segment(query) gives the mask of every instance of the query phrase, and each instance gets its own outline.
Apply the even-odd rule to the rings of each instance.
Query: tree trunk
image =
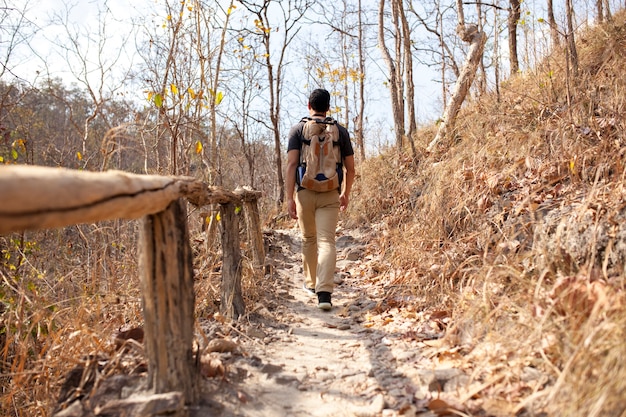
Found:
[[[405,125],[405,112],[404,89],[403,81],[402,34],[400,27],[398,12],[398,0],[390,0],[391,16],[392,24],[394,32],[393,36],[394,44],[395,63],[394,67],[396,72],[395,76],[396,84],[393,91],[396,96],[396,100],[398,108],[398,115],[402,128],[402,142],[401,146],[404,146],[404,137],[406,132]]]
[[[363,15],[361,0],[358,0],[358,45],[359,67],[359,95],[358,93],[359,101],[358,113],[356,117],[355,128],[355,139],[360,149],[360,155],[363,162],[365,159],[365,147],[363,133],[365,102],[365,60],[363,40],[363,32],[362,13]]]
[[[148,361],[148,385],[157,394],[181,390],[187,404],[195,404],[199,397],[199,374],[192,348],[194,335],[194,282],[192,257],[186,220],[186,212],[183,202],[175,200],[164,211],[144,217],[141,232],[140,264],[143,308],[144,312],[144,344]]]
[[[483,58],[479,63],[479,73],[477,76],[477,84],[479,95],[484,95],[487,91],[487,78],[485,66]],[[482,8],[483,5],[481,0],[476,1],[476,9],[478,25],[478,29],[479,33],[484,31],[484,19],[487,17],[483,15]],[[494,14],[498,14],[495,11]]]
[[[508,20],[509,46],[510,73],[512,77],[517,74],[519,70],[519,65],[517,45],[517,26],[521,16],[520,5],[520,0],[510,0],[510,6]]]
[[[560,45],[560,40],[556,21],[554,13],[553,0],[547,0],[547,8],[548,22],[550,29],[551,38],[552,44],[552,48],[555,49]]]
[[[578,76],[578,59],[577,50],[575,42],[574,29],[573,15],[574,13],[572,0],[566,0],[566,6],[567,32],[567,46],[569,57],[569,61],[574,78]]]
[[[474,31],[471,39],[471,44],[466,61],[456,82],[454,90],[447,107],[444,113],[443,120],[440,124],[438,131],[435,137],[428,146],[428,151],[432,151],[439,141],[447,137],[454,129],[455,121],[461,106],[472,84],[477,68],[482,56],[487,37],[484,32],[478,32]],[[466,38],[468,34],[464,34],[461,38]]]
[[[403,113],[401,104],[398,99],[398,92],[400,88],[400,82],[397,78],[397,71],[396,66],[385,44],[384,29],[384,12],[385,0],[380,0],[379,9],[379,45],[383,54],[383,57],[388,67],[390,80],[389,81],[390,94],[392,105],[392,110],[396,140],[396,147],[399,153],[402,149],[402,145],[404,133],[403,118]]]
[[[609,0],[602,0],[604,4],[604,18],[607,22],[611,22],[613,20],[612,16],[612,12],[611,12]]]
[[[416,150],[414,142],[414,138],[417,128],[415,105],[415,91],[413,79],[413,64],[412,57],[410,31],[409,24],[403,9],[403,0],[396,0],[397,4],[398,16],[402,30],[404,65],[404,77],[406,89],[406,102],[408,122],[408,131],[407,135],[409,143],[411,147],[413,157],[416,157]]]
[[[498,30],[494,35],[494,67],[495,89],[498,104],[501,100],[500,83],[500,67],[501,63],[500,48],[500,36]],[[498,13],[494,13],[494,17],[493,24],[496,28],[498,24]]]

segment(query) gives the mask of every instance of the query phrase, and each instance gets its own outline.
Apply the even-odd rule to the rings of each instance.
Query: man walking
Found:
[[[291,128],[288,138],[288,158],[286,176],[286,188],[287,206],[290,217],[297,220],[302,234],[302,250],[303,268],[305,280],[304,289],[312,294],[317,294],[319,309],[330,310],[332,306],[331,295],[334,288],[334,275],[336,264],[335,234],[339,213],[347,208],[350,194],[355,175],[354,162],[354,153],[348,132],[343,126],[336,124],[338,131],[338,143],[340,154],[337,169],[340,173],[339,178],[343,178],[338,187],[329,191],[316,191],[302,186],[296,179],[304,146],[308,143],[309,138],[305,138],[304,129],[307,120],[303,119]],[[330,123],[327,114],[330,108],[330,93],[323,89],[315,89],[309,97],[308,107],[310,118],[321,122]]]

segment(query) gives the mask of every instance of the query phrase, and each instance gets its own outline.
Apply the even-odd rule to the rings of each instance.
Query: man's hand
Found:
[[[298,218],[296,209],[296,205],[295,200],[291,199],[287,201],[287,206],[288,212],[291,218],[295,220],[299,219]]]
[[[347,208],[349,204],[349,198],[347,195],[343,194],[341,194],[340,197],[340,209],[341,211],[345,211]]]

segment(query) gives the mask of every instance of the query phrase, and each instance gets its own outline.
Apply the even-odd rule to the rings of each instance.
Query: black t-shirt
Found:
[[[302,120],[293,126],[290,130],[288,137],[288,152],[292,150],[301,150],[303,137],[303,128],[305,124],[305,120]],[[337,124],[339,132],[339,143],[342,159],[355,154],[351,143],[349,134],[346,128],[338,123]]]

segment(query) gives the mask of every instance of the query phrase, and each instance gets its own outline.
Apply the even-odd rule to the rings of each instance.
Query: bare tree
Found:
[[[432,11],[428,14],[431,16],[422,16],[418,11],[412,1],[409,4],[409,11],[416,17],[418,22],[426,31],[434,36],[437,44],[430,50],[431,55],[439,56],[440,60],[435,64],[439,66],[442,102],[444,109],[447,105],[448,89],[448,71],[450,71],[458,78],[460,70],[451,47],[446,41],[444,34],[445,23],[444,20],[444,7],[438,0],[434,2]],[[430,23],[431,19],[435,22],[434,26]]]
[[[453,131],[458,112],[472,84],[477,68],[482,57],[487,37],[485,33],[478,30],[477,25],[466,25],[464,16],[462,0],[457,0],[457,7],[458,19],[457,32],[460,38],[465,42],[470,43],[470,47],[464,64],[455,85],[450,101],[445,110],[443,120],[440,124],[437,134],[427,147],[428,151],[432,151],[437,144],[443,139],[448,137]]]
[[[365,158],[363,131],[365,102],[365,88],[366,68],[365,64],[366,42],[366,27],[365,12],[359,0],[355,6],[351,0],[343,0],[335,4],[324,4],[315,9],[318,19],[313,24],[319,24],[330,29],[329,38],[325,38],[319,43],[307,42],[306,63],[304,67],[307,79],[307,84],[327,84],[332,96],[337,97],[337,101],[342,103],[331,109],[349,130],[353,125],[354,137],[357,147],[356,152],[360,154],[361,158]],[[339,44],[342,48],[329,48],[329,43]]]
[[[404,11],[404,7],[403,0],[393,0],[395,4],[395,8],[401,28],[402,38],[402,47],[404,70],[404,78],[406,107],[408,123],[408,129],[407,136],[414,156],[416,155],[416,151],[414,143],[414,138],[417,128],[417,123],[415,107],[415,89],[413,77],[413,61],[411,33],[408,20]]]
[[[210,125],[209,144],[210,142],[209,158],[206,163],[208,170],[208,180],[213,183],[222,184],[223,180],[218,167],[220,163],[218,149],[218,131],[217,108],[223,99],[223,93],[220,89],[222,82],[221,75],[223,58],[226,44],[230,18],[235,8],[232,0],[226,10],[219,9],[219,2],[215,4],[216,9],[199,5],[194,8],[195,28],[196,33],[195,40],[195,46],[200,73],[198,78],[199,92],[203,93],[208,90],[207,100],[195,100],[194,105],[199,116],[207,103]],[[197,127],[200,132],[203,118],[198,116],[193,118]],[[216,40],[216,45],[213,45],[211,33],[213,31],[220,33]],[[217,14],[224,16],[222,21],[217,21]],[[214,31],[214,27],[220,28]]]
[[[16,55],[16,51],[23,47],[28,47],[30,41],[37,31],[37,27],[27,18],[31,2],[28,0],[24,1],[4,0],[0,10],[0,78],[10,75],[18,79],[20,78],[18,74],[14,72],[13,67],[23,63],[21,58]]]
[[[267,75],[269,95],[269,116],[274,139],[277,182],[277,206],[281,206],[284,201],[284,181],[282,163],[281,131],[280,126],[282,90],[283,84],[283,74],[288,48],[301,28],[298,24],[311,4],[311,0],[290,0],[286,1],[268,0],[262,0],[259,5],[255,1],[241,0],[241,4],[254,16],[254,29],[249,33],[258,36],[262,50],[255,55],[261,60],[267,71]],[[275,15],[281,15],[281,19],[275,28],[270,11],[276,5]],[[271,36],[274,32],[282,34],[278,48],[274,49],[273,42],[276,36]]]
[[[596,12],[597,14],[596,19],[599,24],[605,21],[611,21],[612,17],[609,1],[607,0],[596,0]]]
[[[82,168],[87,168],[93,158],[100,156],[95,144],[100,145],[99,138],[92,137],[91,128],[96,118],[100,116],[108,129],[112,128],[102,112],[106,104],[113,99],[128,75],[128,70],[124,71],[120,62],[126,42],[130,36],[129,32],[124,38],[118,39],[116,45],[112,47],[113,38],[110,32],[111,16],[109,8],[98,8],[96,32],[92,32],[92,28],[71,23],[70,18],[73,6],[67,6],[64,10],[57,13],[53,18],[53,22],[62,27],[65,32],[63,37],[58,37],[54,42],[61,52],[69,70],[78,84],[83,87],[85,92],[91,100],[92,106],[85,114],[74,114],[71,120],[77,130],[81,132],[82,137],[80,150],[77,154],[77,158]],[[114,73],[121,74],[120,78],[114,80]],[[68,108],[72,107],[67,103]]]
[[[385,28],[385,0],[380,0],[378,14],[378,43],[383,55],[383,58],[387,66],[389,74],[389,86],[390,92],[396,142],[396,147],[399,153],[402,150],[403,140],[405,133],[404,126],[403,109],[400,92],[401,90],[401,79],[398,79],[398,64],[393,58],[386,45]]]

